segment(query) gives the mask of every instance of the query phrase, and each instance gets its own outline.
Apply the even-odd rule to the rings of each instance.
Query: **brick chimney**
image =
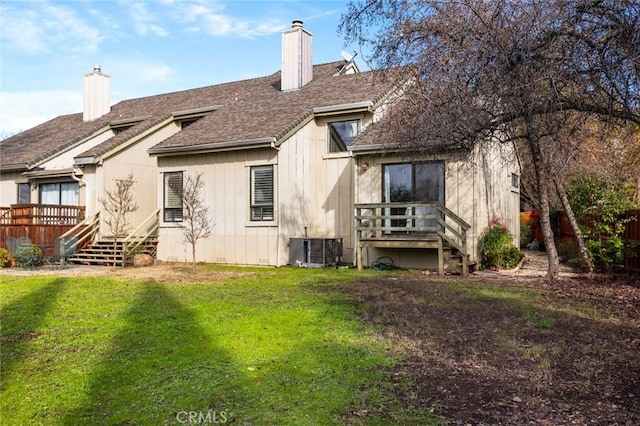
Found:
[[[312,51],[312,34],[303,28],[303,22],[298,20],[292,21],[292,28],[282,33],[282,57],[281,90],[284,91],[299,89],[312,80],[313,76]]]
[[[92,121],[110,112],[110,83],[109,76],[102,74],[100,66],[95,66],[92,72],[84,75],[83,112],[83,122]]]

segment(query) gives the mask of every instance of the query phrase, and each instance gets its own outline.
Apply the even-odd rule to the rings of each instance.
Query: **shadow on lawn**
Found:
[[[14,365],[29,356],[29,343],[44,333],[39,329],[55,302],[66,286],[66,279],[55,279],[48,284],[16,300],[3,308],[0,314],[2,321],[2,332],[0,336],[0,344],[2,348],[1,354],[0,373],[3,381],[5,383]]]
[[[83,403],[70,410],[65,416],[64,424],[157,424],[176,423],[176,416],[183,411],[200,411],[206,414],[208,410],[222,411],[227,410],[221,390],[229,373],[230,358],[204,332],[191,312],[182,305],[160,284],[149,282],[141,294],[124,314],[126,325],[112,340],[112,348],[90,375],[91,380]]]

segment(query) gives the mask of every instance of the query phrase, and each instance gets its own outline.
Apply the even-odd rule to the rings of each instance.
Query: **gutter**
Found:
[[[347,111],[358,112],[369,111],[369,112],[373,111],[373,107],[374,103],[370,101],[361,102],[335,105],[320,107],[313,108],[312,111],[315,116],[323,116],[337,114],[342,114]]]
[[[348,147],[348,151],[353,155],[357,155],[359,153],[364,153],[382,151],[387,151],[389,148],[383,144],[371,144],[367,145],[361,145],[353,146],[353,145]]]
[[[74,172],[73,166],[69,168],[56,169],[40,170],[34,170],[23,173],[23,176],[30,178],[58,177],[67,177]]]
[[[149,155],[161,156],[174,155],[184,153],[192,154],[210,152],[237,150],[249,148],[264,148],[275,147],[276,138],[272,136],[268,137],[244,140],[234,141],[218,142],[188,146],[165,147],[157,148],[149,148],[147,151]]]
[[[0,172],[8,172],[15,171],[28,170],[29,168],[28,164],[24,163],[18,163],[14,164],[9,164],[0,166]]]

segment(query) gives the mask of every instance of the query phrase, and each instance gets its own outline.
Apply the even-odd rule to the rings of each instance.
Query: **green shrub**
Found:
[[[621,180],[609,176],[587,175],[574,179],[566,190],[572,208],[587,244],[588,249],[597,269],[602,270],[609,269],[612,265],[622,263],[624,256],[624,243],[622,239],[625,227],[631,218],[621,219],[619,215],[631,207],[630,199],[633,190]]]
[[[520,262],[524,258],[524,253],[519,249],[512,245],[505,249],[503,253],[502,264],[502,268],[509,269],[515,268]]]
[[[508,232],[507,227],[495,218],[481,235],[479,243],[481,262],[481,267],[485,269],[510,269],[516,266],[525,255],[516,247],[512,244],[512,235]]]
[[[15,255],[15,260],[17,265],[24,268],[39,266],[42,260],[43,254],[42,249],[36,245],[28,244],[26,245],[19,246]]]
[[[5,268],[11,266],[11,258],[7,249],[5,248],[0,248],[0,268]]]

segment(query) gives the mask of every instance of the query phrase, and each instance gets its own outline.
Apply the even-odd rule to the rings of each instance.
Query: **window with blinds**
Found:
[[[251,199],[250,201],[251,221],[270,221],[274,220],[274,174],[272,164],[265,166],[257,166],[251,167]]]
[[[183,171],[171,172],[164,173],[164,206],[163,213],[165,222],[181,222],[183,219],[182,192],[183,192]]]

